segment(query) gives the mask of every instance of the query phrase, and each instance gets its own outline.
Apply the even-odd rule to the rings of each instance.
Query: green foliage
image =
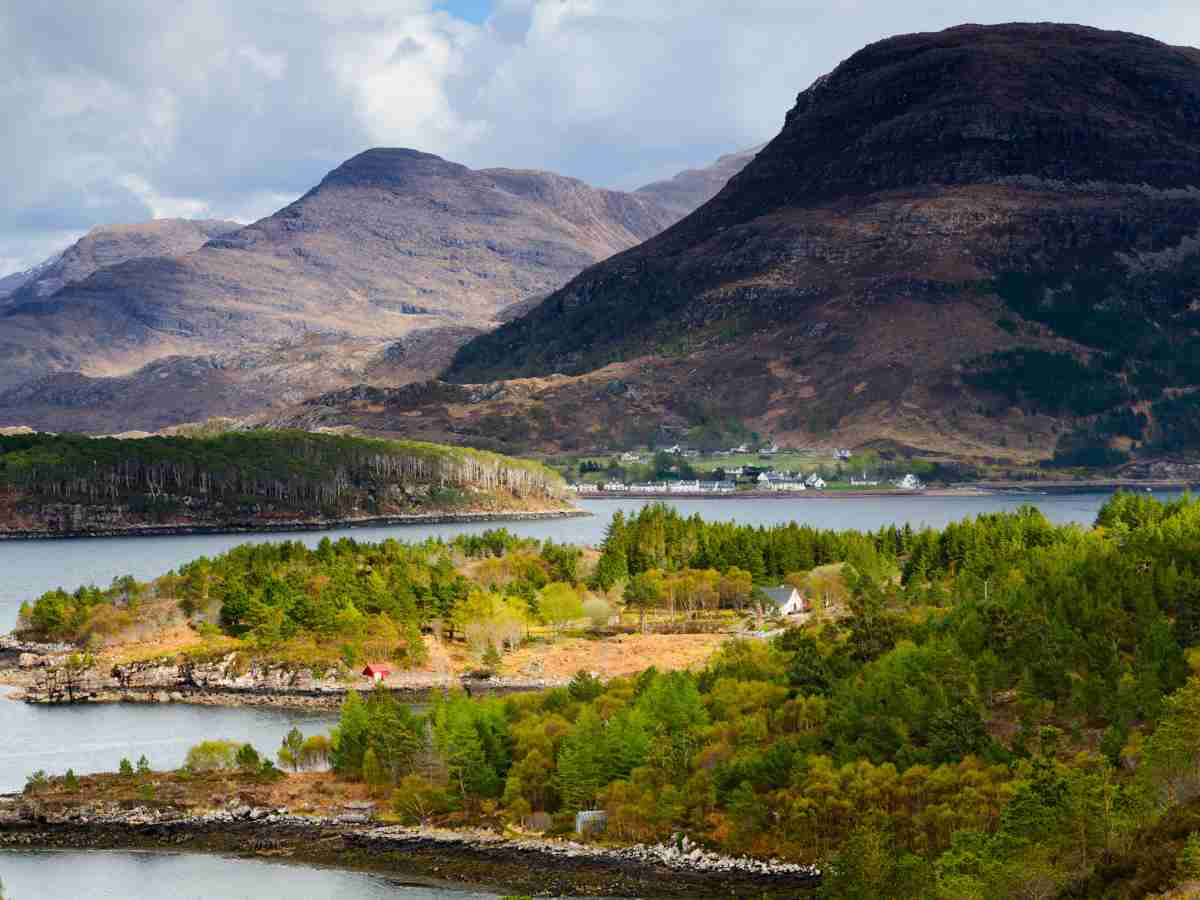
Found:
[[[132,506],[160,508],[183,496],[202,497],[228,515],[266,503],[278,508],[311,515],[346,514],[381,487],[399,482],[431,486],[431,500],[457,505],[463,501],[463,489],[508,489],[521,494],[557,494],[562,478],[540,464],[475,450],[409,441],[394,441],[296,431],[255,430],[200,437],[152,437],[136,440],[43,434],[0,436],[0,486],[18,489],[43,502],[124,502]]]
[[[1200,287],[1200,261],[1193,255],[1173,267],[1130,271],[1123,266],[1097,265],[1091,262],[1071,272],[1013,272],[1001,274],[990,286],[1015,311],[1028,320],[1041,322],[1062,336],[1105,352],[1101,364],[1115,374],[1123,371],[1144,399],[1157,398],[1166,387],[1200,384],[1200,343],[1195,336],[1197,317],[1192,305]]]
[[[49,776],[44,770],[39,769],[26,777],[26,782],[24,788],[24,793],[31,795],[35,795],[42,792],[49,786],[50,782]]]
[[[201,772],[230,770],[236,767],[238,762],[238,756],[242,746],[236,742],[223,740],[207,740],[191,747],[186,756],[185,767],[194,772]]]
[[[133,765],[128,758],[122,758],[119,765],[119,774],[123,777],[128,778],[132,778],[134,775]]]
[[[63,786],[64,790],[70,793],[77,793],[79,790],[79,781],[73,770],[69,768],[65,774],[63,781]]]
[[[964,375],[964,380],[971,386],[1003,396],[1011,403],[1049,414],[1086,416],[1104,412],[1126,401],[1127,393],[1119,379],[1099,365],[1082,363],[1070,354],[1021,348],[997,353],[976,363],[974,370]]]
[[[417,775],[406,775],[399,782],[393,794],[393,808],[406,824],[419,825],[427,825],[434,816],[447,812],[451,807],[450,799],[445,789],[434,784],[427,778]]]
[[[541,592],[538,598],[538,607],[542,620],[559,632],[568,624],[583,617],[583,604],[578,592],[573,586],[564,582],[555,582],[547,585]]]
[[[245,743],[240,746],[237,751],[235,757],[235,764],[240,771],[248,773],[254,773],[260,770],[262,765],[262,760],[257,750],[249,743]]]
[[[824,875],[818,897],[834,900],[863,900],[876,897],[901,898],[924,898],[930,896],[933,879],[932,868],[929,863],[912,853],[897,847],[886,833],[870,826],[862,826],[851,835]]]
[[[388,690],[381,688],[372,692],[365,701],[357,692],[351,691],[343,703],[338,726],[333,731],[328,751],[333,770],[347,777],[366,780],[368,773],[364,770],[369,750],[384,777],[383,783],[393,784],[411,772],[417,754],[424,744],[422,721],[408,707],[397,703]],[[304,746],[298,748],[299,760],[304,758]]]
[[[879,576],[889,569],[901,541],[896,529],[885,529],[877,535],[821,530],[794,523],[766,528],[704,521],[697,515],[685,519],[673,506],[657,503],[644,506],[636,515],[627,519],[622,513],[615,513],[604,542],[598,571],[608,565],[612,571],[623,570],[633,577],[654,570],[673,572],[685,569],[714,570],[723,574],[733,569],[749,573],[756,584],[779,584],[787,575],[835,562],[850,561],[860,570]],[[634,588],[632,580],[625,593],[653,590],[644,581]]]
[[[1159,436],[1155,446],[1166,452],[1194,451],[1200,448],[1200,394],[1190,393],[1165,399],[1153,405],[1154,416],[1159,430]]]
[[[1182,881],[1193,881],[1200,880],[1200,832],[1193,832],[1188,837],[1179,855],[1177,863],[1177,877]]]

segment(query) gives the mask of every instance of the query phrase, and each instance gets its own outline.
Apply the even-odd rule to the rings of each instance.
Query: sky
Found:
[[[93,226],[175,216],[256,220],[295,199],[339,163],[370,146],[414,147],[475,167],[501,166],[548,169],[606,187],[631,188],[773,138],[800,90],[865,44],[899,33],[935,30],[959,24],[1055,19],[1142,33],[1171,43],[1200,45],[1200,5],[1194,0],[682,0],[187,0],[0,0],[0,114],[5,164],[0,166],[0,274],[27,267],[62,249]]]

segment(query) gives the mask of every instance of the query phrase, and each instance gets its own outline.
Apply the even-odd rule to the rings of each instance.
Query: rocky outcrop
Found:
[[[0,671],[0,680],[21,687],[16,699],[37,704],[94,703],[183,703],[218,706],[252,706],[323,709],[338,709],[349,690],[370,691],[374,685],[343,666],[321,674],[306,668],[244,658],[234,652],[212,660],[162,658],[114,665],[107,671],[97,666],[83,669],[69,665],[57,645],[30,645],[9,639],[12,646],[39,647],[41,652],[22,652],[20,658],[9,657],[10,669]],[[463,679],[447,673],[402,671],[389,676],[385,686],[404,701],[458,688],[481,693],[507,693],[542,690],[567,683],[550,679],[498,677]],[[19,661],[29,656],[28,667]],[[13,662],[21,674],[13,672]]]

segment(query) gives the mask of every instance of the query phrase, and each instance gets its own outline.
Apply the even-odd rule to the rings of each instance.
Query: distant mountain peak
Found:
[[[333,185],[350,186],[397,186],[414,177],[429,177],[460,178],[470,175],[472,170],[460,164],[448,161],[437,155],[409,148],[372,148],[355,155],[334,169],[322,180],[320,187]]]

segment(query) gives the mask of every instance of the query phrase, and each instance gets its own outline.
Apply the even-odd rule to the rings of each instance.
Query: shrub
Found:
[[[257,772],[261,767],[262,760],[257,750],[249,743],[245,743],[238,750],[236,754],[235,759],[237,766],[241,771],[249,773]]]
[[[191,747],[187,753],[185,765],[194,772],[205,772],[217,770],[228,770],[234,768],[242,745],[232,741],[222,740],[208,740]]]
[[[583,604],[583,615],[589,619],[594,627],[600,628],[608,624],[612,617],[613,610],[610,604],[603,598],[590,595]]]
[[[43,791],[49,784],[49,778],[44,770],[39,769],[27,776],[24,793],[34,795]]]

